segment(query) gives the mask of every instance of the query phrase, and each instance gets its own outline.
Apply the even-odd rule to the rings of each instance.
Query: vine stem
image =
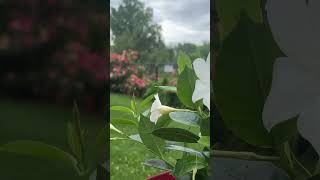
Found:
[[[280,157],[276,156],[269,156],[259,155],[255,153],[251,152],[243,152],[229,151],[215,150],[211,150],[211,155],[214,157],[230,158],[237,159],[245,160],[256,161],[279,161],[280,159]]]

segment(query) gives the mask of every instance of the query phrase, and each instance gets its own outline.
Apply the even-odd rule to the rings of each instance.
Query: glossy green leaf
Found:
[[[264,25],[260,25],[253,23],[247,16],[243,16],[235,29],[225,40],[221,51],[216,61],[216,71],[213,89],[215,96],[215,102],[220,113],[227,127],[232,130],[235,134],[250,144],[267,147],[272,145],[272,139],[268,132],[264,127],[262,120],[262,112],[265,100],[269,92],[272,78],[272,73],[273,63],[277,56],[281,54],[274,41],[269,28]]]
[[[154,134],[156,136],[166,140],[180,142],[193,143],[197,143],[197,142],[199,139],[199,137],[191,132],[184,129],[176,128],[158,128],[160,129],[156,129],[151,133]]]
[[[111,109],[109,110],[123,112],[124,113],[128,113],[134,115],[134,111],[133,111],[129,108],[122,106],[113,106],[109,108]]]
[[[163,152],[165,144],[164,140],[160,138],[153,135],[152,132],[155,126],[155,124],[151,122],[150,122],[149,118],[146,117],[142,115],[140,115],[139,127],[138,128],[139,133],[141,140],[146,147],[151,151],[160,157],[163,157]]]
[[[192,101],[192,96],[195,86],[196,76],[193,70],[187,67],[181,72],[181,73],[178,78],[177,85],[177,95],[179,99],[186,107],[193,108],[195,107],[194,103]]]
[[[200,138],[198,142],[198,143],[207,147],[210,147],[210,136],[200,136]]]
[[[208,166],[207,161],[206,163],[205,159],[197,157],[198,156],[184,156],[183,158],[178,160],[175,166],[175,168],[173,174],[174,176],[179,177],[186,175],[187,173],[191,173],[193,170],[194,169],[200,169],[204,168]]]
[[[245,13],[251,20],[257,23],[262,23],[263,18],[262,17],[261,7],[260,0],[245,0],[241,1],[235,0],[216,0],[216,5],[219,18],[222,25],[222,30],[221,34],[225,37],[226,36],[233,30],[240,20],[241,13]]]
[[[185,68],[186,67],[190,68],[191,70],[192,66],[191,61],[189,57],[183,52],[180,51],[179,53],[177,62],[178,66],[178,73],[181,74]]]
[[[191,154],[192,155],[199,156],[197,157],[202,157],[202,158],[204,157],[202,153],[198,151],[191,148],[181,146],[177,145],[169,145],[164,148],[170,150],[178,151]]]
[[[133,134],[135,135],[131,135],[129,136],[131,140],[141,143],[142,143],[142,141],[139,134]]]
[[[200,122],[199,117],[196,113],[192,112],[173,112],[169,113],[169,116],[172,120],[177,122],[180,123],[190,126],[199,127]]]
[[[176,93],[177,92],[177,88],[173,86],[156,86],[158,89],[169,92]]]
[[[138,124],[135,120],[131,119],[117,118],[119,119],[112,119],[112,123],[116,125],[138,125]]]
[[[19,154],[22,155],[31,156],[37,158],[44,159],[56,162],[59,162],[71,167],[79,174],[81,173],[78,167],[78,163],[76,159],[70,154],[54,146],[49,145],[41,142],[25,140],[19,140],[21,141],[16,141],[5,144],[1,146],[0,147],[0,151],[2,151]]]
[[[148,166],[163,170],[169,170],[171,169],[169,165],[165,162],[163,160],[157,159],[148,159],[150,160],[146,160],[143,164],[146,166]]]

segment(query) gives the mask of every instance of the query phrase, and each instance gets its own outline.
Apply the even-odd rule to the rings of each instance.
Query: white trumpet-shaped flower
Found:
[[[179,110],[168,106],[162,105],[158,95],[157,93],[154,97],[155,97],[155,99],[151,107],[151,111],[150,120],[151,121],[155,123],[156,123],[159,118],[163,115],[167,114],[174,111],[175,111]]]
[[[316,0],[312,0],[307,3],[303,0],[268,0],[266,9],[269,22],[273,36],[281,50],[285,53],[287,57],[282,57],[275,60],[273,71],[273,76],[271,89],[265,103],[262,116],[265,127],[270,131],[274,126],[291,118],[298,117],[297,126],[299,133],[312,144],[319,155],[320,153],[320,73],[318,72],[320,68],[320,53],[319,49],[320,37],[320,24],[318,20],[320,12],[320,1]]]
[[[205,62],[205,60],[201,58],[197,58],[193,63],[194,70],[196,74],[199,79],[197,81],[196,79],[195,88],[192,97],[192,101],[195,102],[201,99],[203,99],[203,103],[210,111],[210,53],[209,53]]]

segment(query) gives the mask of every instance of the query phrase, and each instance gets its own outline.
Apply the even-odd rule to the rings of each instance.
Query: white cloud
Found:
[[[153,8],[154,14],[154,20],[162,26],[162,36],[166,44],[175,44],[183,42],[189,42],[193,43],[200,44],[205,41],[210,41],[210,0],[146,0],[142,0],[146,6]],[[120,4],[120,0],[111,0],[111,6],[116,7]]]

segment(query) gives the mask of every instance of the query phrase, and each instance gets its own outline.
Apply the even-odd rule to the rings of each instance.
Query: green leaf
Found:
[[[174,176],[179,177],[186,175],[188,173],[189,173],[195,169],[200,169],[204,168],[208,166],[207,161],[206,163],[205,159],[197,157],[198,156],[184,156],[183,158],[178,160],[175,166],[175,168],[173,174]]]
[[[138,125],[138,124],[135,120],[129,119],[120,118],[118,119],[112,119],[112,123],[116,125]]]
[[[165,144],[165,142],[164,140],[153,135],[152,132],[155,126],[155,124],[151,122],[150,121],[149,119],[141,114],[140,117],[139,125],[138,129],[141,140],[146,147],[151,151],[160,157],[163,157],[163,152]]]
[[[176,93],[177,92],[177,88],[173,86],[156,86],[158,89],[163,90],[169,92]]]
[[[125,134],[114,126],[112,126],[114,125],[110,123],[110,130],[114,130],[112,131],[119,133],[117,134],[125,135]]]
[[[195,106],[193,102],[192,101],[192,96],[195,86],[196,76],[193,70],[187,67],[186,67],[181,73],[178,78],[177,85],[177,95],[180,101],[187,107],[191,108],[195,108]]]
[[[198,143],[207,147],[210,147],[210,136],[201,136],[198,142]]]
[[[320,175],[316,175],[312,177],[305,180],[319,180],[320,179]]]
[[[196,113],[190,112],[173,112],[169,113],[169,115],[172,120],[177,122],[180,123],[190,126],[199,127],[200,122],[199,117]]]
[[[171,170],[171,168],[167,163],[162,160],[158,159],[148,159],[150,160],[146,160],[143,164],[146,166],[148,166],[163,170]]]
[[[191,132],[184,129],[176,128],[158,128],[160,129],[156,129],[151,133],[154,134],[156,136],[166,140],[180,142],[193,143],[197,143],[197,142],[199,139],[199,137]]]
[[[84,141],[83,135],[81,131],[80,118],[80,114],[76,102],[74,102],[73,111],[73,117],[72,121],[68,121],[67,124],[67,129],[68,143],[70,148],[72,152],[80,163],[81,163],[82,168],[84,168],[86,162],[85,157],[85,148],[83,143]]]
[[[178,66],[178,73],[181,74],[185,68],[186,67],[190,67],[188,68],[192,69],[192,66],[190,58],[183,52],[180,51],[179,53],[177,62]]]
[[[263,19],[262,16],[260,0],[245,0],[241,1],[235,0],[216,0],[216,5],[219,18],[222,25],[222,35],[225,37],[233,30],[240,20],[240,17],[242,13],[244,13],[253,21],[257,23],[262,23]]]
[[[140,104],[140,109],[142,110],[153,100],[154,96],[154,94],[152,94],[150,95],[143,100]]]
[[[131,140],[141,143],[143,143],[141,139],[139,134],[133,134],[135,135],[131,135],[129,136]]]
[[[135,113],[139,114],[137,106],[134,95],[133,98],[130,103],[131,103],[131,108]]]
[[[128,113],[134,115],[134,111],[133,111],[129,108],[122,106],[114,106],[110,107],[110,110],[115,111],[119,111],[124,113]]]
[[[297,128],[297,118],[293,118],[291,119],[278,124],[272,128],[270,133],[274,138],[274,142],[277,146],[278,145],[282,144],[287,141],[298,133]]]
[[[105,167],[103,167],[100,163],[97,167],[97,173],[96,180],[107,180],[105,179],[109,178],[109,173]]]
[[[254,24],[247,16],[242,16],[240,22],[236,28],[225,40],[221,51],[216,61],[214,85],[215,102],[220,113],[227,127],[232,130],[235,134],[250,144],[259,146],[268,147],[272,145],[272,138],[264,127],[262,120],[262,112],[265,100],[269,92],[272,78],[272,70],[274,61],[281,53],[274,41],[269,28],[264,25]]]
[[[102,163],[106,156],[106,154],[109,150],[108,144],[109,145],[108,139],[110,134],[109,130],[107,126],[106,126],[100,130],[98,135],[97,135],[94,149],[95,159],[95,164],[97,164]]]
[[[158,118],[157,123],[155,125],[155,129],[162,128],[162,127],[166,127],[172,122],[168,114],[160,116],[160,118]]]
[[[204,119],[200,119],[200,131],[202,136],[210,136],[210,117]]]
[[[312,176],[309,170],[302,165],[296,157],[294,153],[292,151],[290,146],[288,142],[284,142],[280,149],[280,157],[279,166],[284,169],[285,169],[288,174],[296,179],[307,179],[307,178]]]
[[[202,158],[204,157],[202,153],[191,148],[181,146],[175,145],[169,145],[165,147],[165,149],[177,151],[188,153],[192,155],[199,156],[197,157],[202,157]]]
[[[44,159],[56,162],[60,162],[70,167],[71,167],[79,174],[81,173],[78,167],[78,163],[76,159],[70,154],[54,146],[49,145],[41,142],[25,140],[19,140],[21,141],[16,141],[5,144],[1,146],[0,147],[0,151],[14,153],[22,155],[31,156],[37,158]]]

